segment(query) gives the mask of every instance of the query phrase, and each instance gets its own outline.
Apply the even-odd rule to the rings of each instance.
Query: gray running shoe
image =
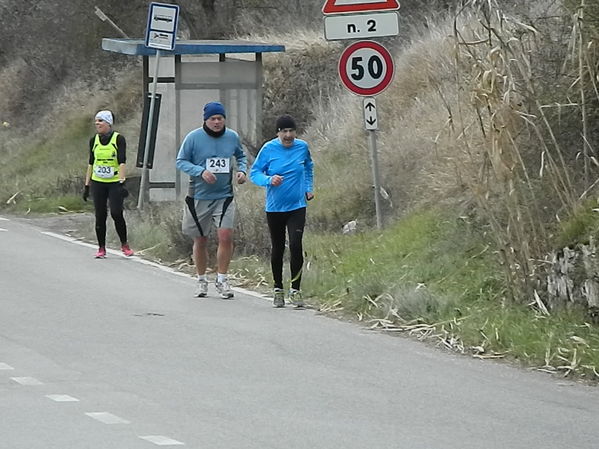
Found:
[[[274,290],[273,307],[278,308],[286,307],[285,306],[285,297],[284,290],[280,288],[275,288]]]
[[[216,281],[215,286],[219,294],[222,299],[231,299],[235,296],[229,285],[228,280],[225,279],[224,281],[220,282]]]
[[[207,296],[208,288],[208,282],[205,280],[202,281],[198,280],[196,285],[196,289],[194,295],[196,297],[205,297]]]
[[[300,308],[304,307],[304,302],[303,300],[301,291],[292,288],[289,292],[289,300],[291,304],[298,308]]]

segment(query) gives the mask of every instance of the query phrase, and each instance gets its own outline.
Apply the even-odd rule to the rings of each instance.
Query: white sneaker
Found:
[[[235,296],[229,285],[228,280],[227,281],[226,279],[221,282],[216,281],[215,286],[219,294],[222,299],[231,299]]]
[[[197,282],[196,289],[194,295],[196,297],[205,297],[207,296],[208,288],[208,282],[205,280],[198,280]]]

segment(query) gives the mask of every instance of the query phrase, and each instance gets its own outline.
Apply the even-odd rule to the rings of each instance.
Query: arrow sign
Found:
[[[374,130],[378,129],[378,124],[375,98],[371,97],[365,97],[363,103],[363,107],[365,126],[365,130]]]
[[[400,6],[398,0],[327,0],[323,6],[322,11],[325,14],[333,14],[355,12],[366,12],[390,10],[397,10]]]

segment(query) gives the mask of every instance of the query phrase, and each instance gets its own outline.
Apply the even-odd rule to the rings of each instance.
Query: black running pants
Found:
[[[93,198],[95,211],[95,229],[99,247],[106,247],[106,224],[108,212],[108,205],[110,208],[110,213],[115,225],[116,231],[122,244],[127,243],[127,229],[123,211],[123,188],[119,182],[115,182],[105,183],[92,180],[91,187],[91,193]]]
[[[303,263],[303,249],[302,242],[306,216],[306,207],[286,212],[268,212],[266,213],[272,248],[271,255],[271,266],[275,288],[283,288],[283,258],[285,250],[286,232],[287,231],[289,239],[291,282],[291,288],[300,289],[301,278]]]

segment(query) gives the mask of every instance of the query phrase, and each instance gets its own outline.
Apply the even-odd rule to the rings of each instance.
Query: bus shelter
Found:
[[[186,192],[187,176],[184,181],[175,167],[175,160],[179,146],[187,133],[202,125],[202,106],[209,101],[221,101],[227,112],[227,125],[239,133],[242,141],[257,145],[260,134],[262,118],[262,54],[269,52],[284,52],[285,46],[235,40],[206,41],[202,40],[178,40],[173,51],[160,50],[158,68],[156,93],[160,95],[160,111],[158,117],[155,147],[152,168],[149,172],[149,184],[148,200],[153,201],[169,201],[182,198]],[[148,98],[156,65],[156,49],[147,47],[142,39],[104,38],[101,46],[106,51],[142,57],[142,78],[144,98]]]

